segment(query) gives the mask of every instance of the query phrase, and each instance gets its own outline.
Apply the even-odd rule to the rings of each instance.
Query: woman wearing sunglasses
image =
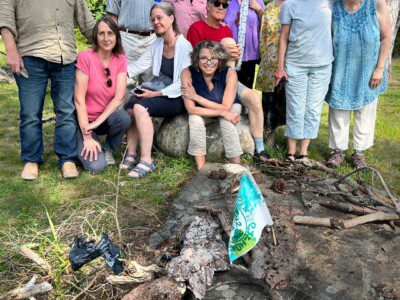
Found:
[[[123,103],[126,89],[127,71],[127,60],[123,51],[120,34],[117,26],[110,17],[106,16],[98,20],[93,30],[93,38],[94,44],[92,49],[80,52],[77,59],[75,81],[74,97],[80,129],[78,136],[78,150],[79,158],[85,170],[95,174],[104,171],[107,164],[116,163],[111,152],[118,150],[123,137],[130,125],[131,119],[126,111],[116,109]],[[101,147],[98,135],[106,135],[105,143]]]
[[[171,83],[159,89],[141,88],[137,90],[125,107],[132,116],[132,124],[127,134],[128,148],[128,153],[125,160],[121,165],[121,168],[129,170],[135,165],[137,166],[126,175],[131,178],[140,178],[155,170],[155,167],[151,155],[154,131],[151,117],[173,117],[184,113],[185,109],[181,95],[181,81],[180,77],[182,70],[190,65],[190,53],[192,50],[190,43],[179,33],[172,6],[168,2],[154,4],[151,9],[150,15],[155,33],[159,36],[152,45],[150,45],[139,59],[128,66],[128,72],[130,77],[136,76],[150,68],[154,76],[153,80],[161,80],[162,77],[164,84],[167,80]],[[137,152],[138,144],[140,144],[140,157]]]
[[[191,58],[192,66],[182,71],[182,94],[187,111],[189,115],[189,121],[190,137],[188,153],[194,156],[198,170],[201,170],[205,163],[206,155],[206,131],[205,124],[212,122],[212,118],[218,118],[220,126],[226,157],[233,163],[240,163],[240,156],[243,152],[241,147],[238,133],[235,126],[239,121],[241,109],[241,105],[236,95],[237,83],[237,75],[235,70],[227,66],[229,56],[224,47],[220,43],[209,41],[203,41],[196,46],[191,54]]]

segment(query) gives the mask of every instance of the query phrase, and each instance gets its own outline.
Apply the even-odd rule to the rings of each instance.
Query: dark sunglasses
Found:
[[[105,68],[104,70],[106,77],[107,75],[107,79],[106,83],[108,87],[112,87],[112,80],[108,77],[112,74],[111,73],[109,68]]]
[[[213,2],[213,5],[216,7],[220,7],[222,4],[222,8],[226,9],[229,5],[229,2],[221,2],[217,0],[218,1]]]

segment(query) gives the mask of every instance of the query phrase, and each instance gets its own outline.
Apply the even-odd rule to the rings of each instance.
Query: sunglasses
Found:
[[[106,83],[108,87],[112,87],[112,80],[108,77],[112,74],[111,73],[109,68],[105,68],[104,70],[106,77],[107,75],[107,79]]]
[[[225,9],[229,6],[229,2],[221,2],[217,0],[218,1],[213,2],[213,5],[216,7],[218,7],[223,6],[221,7]]]

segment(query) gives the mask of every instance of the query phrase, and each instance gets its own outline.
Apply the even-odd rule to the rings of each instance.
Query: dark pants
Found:
[[[183,101],[182,97],[173,98],[169,98],[165,96],[155,97],[143,99],[140,99],[134,95],[133,95],[125,106],[125,109],[132,109],[134,105],[140,105],[147,109],[148,112],[151,117],[173,117],[182,114],[186,113],[186,110]]]
[[[122,110],[117,110],[109,116],[107,120],[105,121],[97,128],[92,132],[92,137],[97,141],[99,141],[99,135],[106,135],[106,143],[108,147],[115,151],[119,150],[121,142],[126,132],[129,128],[131,123],[131,117],[126,111]],[[85,161],[84,156],[80,155],[82,151],[83,147],[83,137],[81,132],[79,132],[78,137],[78,147],[79,159],[83,166],[85,170],[95,174],[100,173],[104,171],[106,167],[106,161],[104,151],[97,153],[98,158],[95,160],[89,161],[89,156]]]
[[[238,81],[245,85],[246,86],[251,89],[253,88],[253,85],[255,73],[256,64],[258,64],[258,60],[249,60],[251,61],[246,61],[242,62],[241,69],[241,70],[237,72],[238,76]]]
[[[60,167],[67,161],[75,161],[77,157],[77,125],[73,100],[75,63],[65,64],[53,63],[37,57],[27,56],[22,59],[30,78],[15,75],[16,82],[18,86],[20,106],[20,126],[21,154],[24,164],[28,162],[43,163],[43,146],[42,117],[44,102],[48,81],[50,78],[51,86],[51,95],[56,116],[56,124],[54,136],[54,150],[59,158],[58,165]]]

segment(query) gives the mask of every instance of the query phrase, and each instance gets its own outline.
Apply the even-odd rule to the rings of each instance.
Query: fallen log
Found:
[[[217,217],[220,222],[223,229],[227,236],[230,236],[231,231],[231,227],[228,220],[227,219],[226,215],[220,210],[214,208],[203,206],[195,206],[196,209],[200,211],[207,212],[208,212],[212,215]]]
[[[33,298],[36,295],[38,295],[46,293],[52,290],[52,288],[51,284],[45,281],[45,282],[39,284],[35,284],[38,275],[34,275],[30,281],[23,286],[12,290],[4,294],[0,295],[0,300],[21,299]]]
[[[374,213],[378,212],[377,211],[372,209],[348,203],[334,201],[328,200],[320,200],[319,204],[324,207],[326,207],[335,210],[347,213],[359,215],[364,215]]]

